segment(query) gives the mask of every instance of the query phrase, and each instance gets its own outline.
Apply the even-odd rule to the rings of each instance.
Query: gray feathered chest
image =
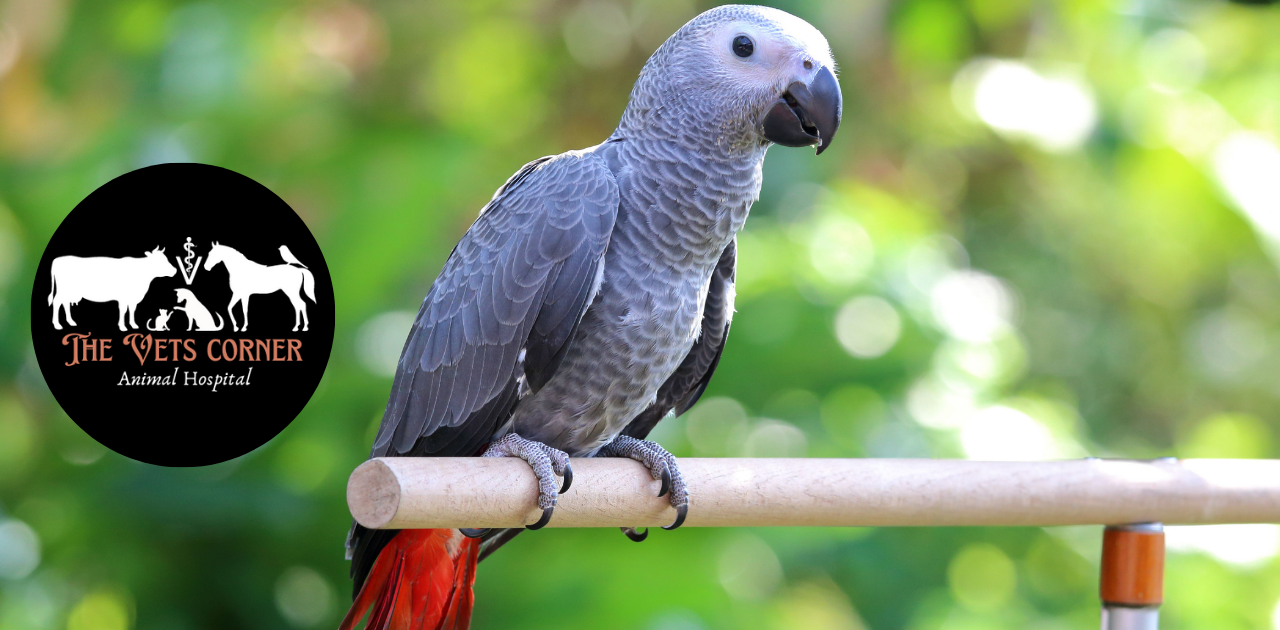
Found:
[[[746,220],[751,205],[759,195],[764,148],[732,159],[711,160],[673,142],[623,140],[604,143],[594,150],[616,177],[620,199],[618,214],[602,264],[600,289],[587,309],[557,372],[540,390],[520,400],[513,418],[513,429],[521,435],[576,455],[590,454],[614,438],[628,422],[652,402],[660,386],[674,372],[698,336],[708,284],[719,257]]]

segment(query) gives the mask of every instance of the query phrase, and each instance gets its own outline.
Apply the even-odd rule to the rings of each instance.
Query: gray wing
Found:
[[[734,309],[734,287],[736,271],[736,241],[731,241],[722,254],[712,275],[704,307],[700,336],[684,360],[660,388],[654,404],[643,411],[624,428],[623,434],[643,440],[659,421],[672,411],[677,415],[682,414],[695,404],[705,390],[719,362],[728,334]]]
[[[518,401],[522,374],[531,390],[538,390],[554,373],[586,308],[599,287],[601,264],[618,211],[619,195],[615,178],[598,157],[575,152],[531,161],[503,185],[457,245],[422,304],[401,355],[391,393],[371,456],[476,456],[508,419]],[[354,591],[358,593],[382,548],[395,536],[396,530],[368,530],[355,523],[347,540]]]
[[[575,152],[538,160],[525,166],[499,190],[455,248],[421,306],[401,356],[387,408],[373,447],[373,456],[436,455],[455,456],[475,455],[507,420],[517,399],[522,374],[535,392],[555,370],[582,315],[598,287],[598,272],[618,212],[619,194],[616,181],[602,161],[593,155]]]

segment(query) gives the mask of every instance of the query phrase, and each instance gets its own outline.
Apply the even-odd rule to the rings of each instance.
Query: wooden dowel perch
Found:
[[[686,526],[1038,526],[1151,522],[1182,524],[1280,522],[1280,460],[1085,460],[1038,462],[992,462],[910,459],[679,459],[691,498]],[[352,473],[347,492],[349,506],[357,521],[370,528],[518,527],[538,521],[535,478],[527,463],[511,458],[385,458],[367,461]],[[569,491],[560,497],[549,527],[656,526],[670,524],[676,517],[666,498],[655,497],[660,486],[639,463],[624,459],[573,459],[574,481]]]

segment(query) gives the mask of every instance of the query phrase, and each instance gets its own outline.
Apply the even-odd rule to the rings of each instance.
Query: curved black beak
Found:
[[[766,139],[783,146],[796,147],[817,145],[817,154],[821,154],[830,144],[839,126],[842,110],[842,97],[839,85],[830,69],[823,66],[810,83],[794,82],[789,85],[784,93],[771,105],[761,122],[762,133]]]

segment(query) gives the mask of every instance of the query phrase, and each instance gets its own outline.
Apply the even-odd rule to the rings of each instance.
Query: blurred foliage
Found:
[[[457,238],[502,180],[529,159],[597,143],[611,132],[646,55],[701,7],[690,0],[339,1],[10,0],[0,5],[0,628],[81,630],[334,627],[347,606],[345,477],[367,454],[409,319]],[[685,417],[664,422],[655,435],[678,455],[1035,458],[1095,456],[1275,457],[1280,454],[1280,148],[1280,9],[1183,0],[789,0],[777,5],[818,25],[832,43],[846,99],[843,132],[826,156],[775,147],[767,159],[762,196],[740,241],[739,311],[723,362],[705,400]],[[191,470],[148,467],[105,452],[62,413],[45,388],[30,349],[27,301],[37,259],[59,221],[95,187],[138,166],[185,159],[220,165],[251,176],[283,196],[305,219],[326,252],[336,288],[338,327],[332,363],[310,407],[273,442],[231,463]],[[833,629],[1097,628],[1096,579],[1099,527],[1042,529],[785,529],[660,531],[638,546],[611,530],[549,530],[523,535],[481,567],[476,628]],[[1171,530],[1165,629],[1280,627],[1280,527],[1248,526]],[[218,427],[184,427],[181,410],[105,410],[106,414],[171,413],[174,432],[192,440]]]

